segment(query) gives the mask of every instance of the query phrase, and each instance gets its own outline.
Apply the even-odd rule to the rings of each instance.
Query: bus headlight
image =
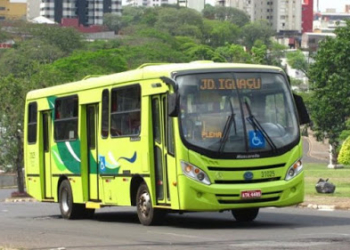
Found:
[[[181,165],[183,174],[190,178],[191,178],[204,184],[209,185],[211,184],[209,178],[205,172],[199,168],[193,165],[183,161],[181,161]]]
[[[285,180],[290,180],[296,176],[301,172],[303,168],[301,160],[296,161],[292,166],[289,167],[289,168],[286,175]]]

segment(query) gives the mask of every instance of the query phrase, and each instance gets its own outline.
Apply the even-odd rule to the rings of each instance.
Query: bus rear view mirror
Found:
[[[293,95],[297,109],[299,117],[299,121],[301,125],[307,124],[311,122],[310,119],[310,118],[303,100],[301,96],[294,94]]]
[[[178,94],[176,93],[172,93],[174,94],[168,94],[168,115],[171,117],[177,117],[178,115]]]

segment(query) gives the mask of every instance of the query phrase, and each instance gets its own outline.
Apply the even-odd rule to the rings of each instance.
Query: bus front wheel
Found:
[[[59,203],[61,214],[64,219],[75,219],[79,217],[82,213],[84,208],[82,204],[77,204],[73,202],[73,198],[71,186],[68,180],[63,180],[59,188]]]
[[[233,216],[237,222],[252,222],[257,216],[259,212],[259,208],[250,208],[248,209],[234,209],[231,211]]]
[[[146,226],[159,224],[165,216],[165,212],[166,211],[153,208],[150,193],[146,184],[142,183],[139,187],[137,193],[136,200],[137,212],[139,220],[141,224]]]

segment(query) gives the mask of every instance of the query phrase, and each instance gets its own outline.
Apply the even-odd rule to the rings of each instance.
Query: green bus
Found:
[[[208,61],[196,61],[191,63],[165,64],[145,64],[134,70],[103,76],[91,76],[79,81],[32,91],[26,95],[24,134],[25,179],[27,192],[36,199],[43,202],[58,202],[62,217],[68,219],[93,217],[95,210],[108,206],[135,206],[140,221],[144,226],[160,223],[168,212],[213,211],[230,210],[237,221],[254,221],[261,207],[282,207],[302,203],[304,195],[304,178],[302,160],[302,143],[299,126],[310,121],[303,102],[299,96],[292,94],[287,75],[278,67],[248,64],[216,63]]]

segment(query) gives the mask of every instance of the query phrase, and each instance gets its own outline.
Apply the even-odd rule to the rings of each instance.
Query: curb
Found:
[[[334,205],[327,205],[306,203],[302,203],[298,205],[297,206],[297,207],[302,208],[316,209],[318,210],[327,211],[342,210],[346,210],[350,211],[350,207],[348,206],[344,206],[338,205],[340,206]]]
[[[18,197],[14,198],[6,198],[5,201],[6,203],[10,203],[25,202],[37,202],[37,200],[33,198],[21,197]]]

